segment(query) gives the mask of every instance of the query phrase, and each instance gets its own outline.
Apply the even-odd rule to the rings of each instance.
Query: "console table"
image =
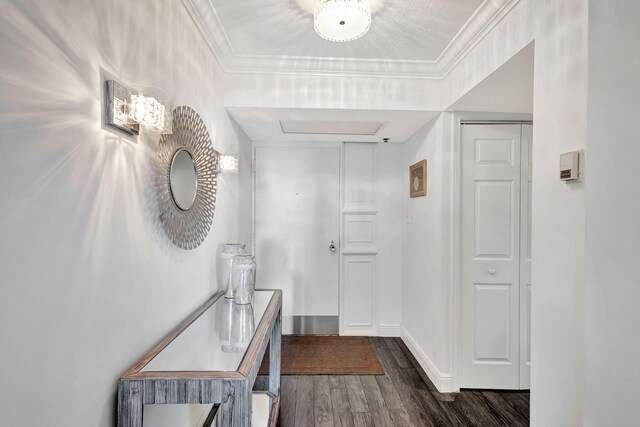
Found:
[[[205,425],[248,427],[257,424],[275,426],[279,410],[280,382],[281,320],[282,290],[257,290],[251,305],[239,305],[223,297],[224,292],[218,292],[179,325],[163,340],[120,378],[118,388],[118,427],[143,427],[144,405],[175,404],[210,404],[211,410]],[[256,392],[252,391],[267,345],[270,349],[269,360],[269,386],[267,392]],[[262,412],[268,412],[263,419],[256,419]]]

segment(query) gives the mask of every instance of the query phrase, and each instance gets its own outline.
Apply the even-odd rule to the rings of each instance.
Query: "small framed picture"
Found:
[[[410,198],[426,196],[427,192],[426,160],[422,160],[410,166],[409,170],[410,184]]]

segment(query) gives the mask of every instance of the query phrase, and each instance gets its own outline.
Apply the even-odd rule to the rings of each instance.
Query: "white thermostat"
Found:
[[[581,150],[562,154],[560,157],[560,180],[567,182],[578,182],[582,181],[582,170],[583,154]]]

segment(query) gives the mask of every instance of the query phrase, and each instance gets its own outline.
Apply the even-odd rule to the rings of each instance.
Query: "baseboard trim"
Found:
[[[348,330],[342,331],[341,331],[339,335],[342,336],[378,336],[378,334],[375,330],[371,329],[365,329],[349,328]]]
[[[379,326],[379,336],[384,337],[401,337],[401,328],[399,324],[383,324]]]
[[[404,327],[401,326],[401,337],[407,346],[437,389],[442,393],[449,393],[454,391],[454,385],[453,376],[450,374],[442,373],[424,351],[420,347]]]

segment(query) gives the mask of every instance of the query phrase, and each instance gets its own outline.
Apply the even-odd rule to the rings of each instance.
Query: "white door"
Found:
[[[255,248],[257,263],[257,288],[277,288],[283,290],[283,333],[292,333],[306,318],[311,322],[326,320],[334,324],[337,333],[339,305],[339,250],[330,250],[331,241],[338,247],[340,220],[340,146],[312,146],[299,144],[282,146],[258,145],[255,149]]]
[[[341,273],[342,277],[340,310],[340,335],[373,336],[379,335],[377,286],[378,254],[378,201],[377,193],[378,147],[376,143],[356,142],[345,142],[343,148],[343,205],[341,250],[342,256]]]
[[[461,349],[459,361],[460,376],[458,385],[463,388],[521,389],[521,335],[521,291],[521,197],[528,197],[521,194],[521,125],[464,125],[462,131],[462,232]]]

